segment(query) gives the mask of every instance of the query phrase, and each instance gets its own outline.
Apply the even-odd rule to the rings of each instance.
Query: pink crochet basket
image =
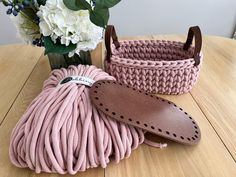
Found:
[[[198,77],[203,57],[201,52],[202,40],[201,32],[199,26],[190,27],[189,30],[187,39],[185,43],[176,41],[156,40],[128,40],[118,41],[114,26],[107,26],[105,36],[106,55],[105,64],[105,70],[119,81],[137,89],[152,93],[169,94],[181,94],[190,91],[193,86],[196,82]],[[192,46],[193,36],[195,41],[195,46]],[[113,40],[113,44],[111,44],[111,39]]]

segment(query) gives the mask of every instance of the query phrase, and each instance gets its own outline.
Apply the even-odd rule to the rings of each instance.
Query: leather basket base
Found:
[[[90,89],[90,96],[92,101],[97,108],[114,119],[145,130],[149,132],[168,139],[181,143],[191,145],[197,144],[200,140],[201,136],[200,130],[197,124],[191,116],[181,108],[172,102],[150,94],[132,88],[127,85],[113,81],[104,80],[95,82]]]

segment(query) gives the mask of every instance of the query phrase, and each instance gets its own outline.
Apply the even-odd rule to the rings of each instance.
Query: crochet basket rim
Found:
[[[135,68],[139,67],[140,68],[157,68],[157,67],[161,68],[165,68],[178,69],[196,67],[198,67],[194,65],[195,61],[193,57],[180,59],[181,60],[159,60],[155,61],[151,60],[133,59],[131,58],[119,57],[119,47],[117,50],[114,44],[111,44],[111,48],[113,53],[111,56],[110,61],[105,60],[105,63],[108,64],[112,63],[115,64],[126,65],[126,67]],[[181,41],[169,40],[152,39],[148,40],[149,39],[141,40],[143,39],[137,40],[130,40],[124,39],[126,40],[121,40],[119,41],[121,45],[128,42],[132,42],[138,44],[144,42],[149,42],[151,45],[158,46],[154,44],[160,43],[164,43],[167,42],[173,44],[183,44],[184,46],[184,42]],[[200,53],[200,65],[201,65],[203,57],[202,50]],[[189,50],[194,50],[194,46],[191,45]]]

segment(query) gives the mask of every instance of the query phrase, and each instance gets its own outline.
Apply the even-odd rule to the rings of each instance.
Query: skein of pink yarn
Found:
[[[114,80],[114,78],[94,66],[71,66],[67,69],[54,70],[44,84],[42,92],[34,99],[12,132],[10,146],[10,158],[13,164],[22,168],[28,167],[37,173],[44,172],[54,172],[62,174],[68,173],[73,175],[79,171],[85,171],[86,169],[100,166],[105,168],[110,161],[113,160],[118,163],[122,159],[129,156],[132,150],[138,147],[144,140],[144,134],[142,130],[111,119],[102,112],[98,110],[91,104],[89,96],[89,88],[83,85],[72,83],[67,83],[60,85],[59,82],[65,78],[72,75],[85,76],[96,81],[99,80]]]

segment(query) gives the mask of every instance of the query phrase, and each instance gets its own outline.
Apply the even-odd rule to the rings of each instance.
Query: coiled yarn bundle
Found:
[[[22,168],[28,167],[38,173],[42,172],[54,172],[62,174],[68,173],[74,174],[80,171],[85,171],[86,169],[100,166],[105,168],[110,161],[113,160],[118,163],[122,159],[129,156],[135,148],[144,141],[144,132],[140,129],[116,121],[106,115],[94,107],[91,103],[89,96],[89,88],[83,85],[72,83],[59,84],[61,80],[72,75],[84,76],[94,80],[114,80],[114,78],[94,66],[71,66],[67,69],[54,70],[44,84],[42,92],[34,99],[12,132],[10,146],[10,158],[13,164]]]

